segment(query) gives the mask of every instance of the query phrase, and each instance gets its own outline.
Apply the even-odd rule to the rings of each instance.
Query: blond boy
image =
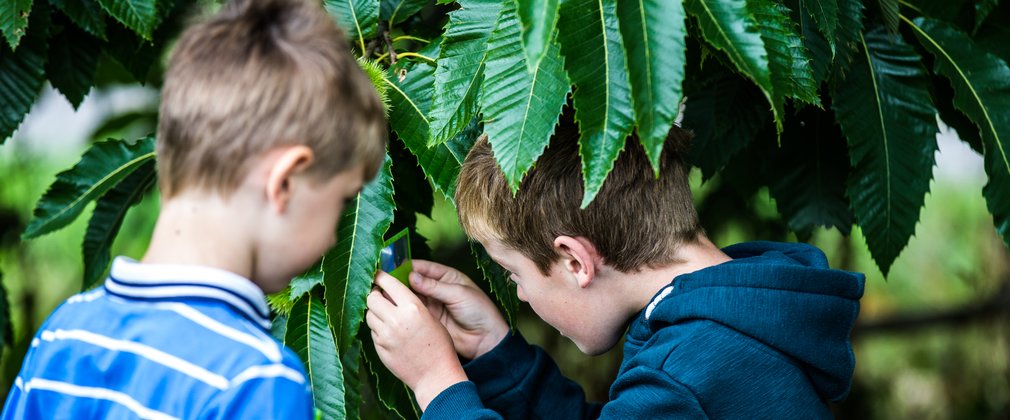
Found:
[[[345,200],[352,198],[380,166],[385,148],[383,111],[380,100],[348,51],[343,36],[315,0],[252,0],[229,3],[219,14],[186,30],[172,53],[162,94],[157,149],[162,207],[148,251],[140,261],[117,257],[105,286],[70,298],[49,317],[35,337],[4,408],[3,418],[223,418],[312,418],[312,399],[301,360],[269,336],[269,311],[263,295],[281,290],[334,243],[335,228]]]
[[[830,418],[828,402],[845,398],[853,371],[853,356],[849,335],[863,290],[863,275],[830,269],[822,253],[810,245],[763,242],[742,243],[720,250],[707,239],[699,225],[681,154],[690,137],[677,127],[670,133],[661,162],[661,175],[656,178],[638,141],[632,136],[597,198],[586,210],[579,210],[583,187],[578,154],[578,131],[571,120],[563,120],[549,146],[514,198],[495,161],[487,141],[479,142],[469,154],[460,173],[456,198],[460,219],[467,234],[483,244],[492,258],[510,272],[519,295],[537,314],[591,356],[608,351],[624,336],[623,362],[606,402],[587,402],[580,386],[562,376],[549,356],[510,330],[492,302],[459,271],[434,263],[415,260],[410,290],[383,274],[376,278],[383,291],[369,295],[367,319],[380,359],[414,391],[427,419],[556,418],[650,419],[655,418]]]

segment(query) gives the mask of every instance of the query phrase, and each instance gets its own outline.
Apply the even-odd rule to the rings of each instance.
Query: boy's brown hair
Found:
[[[383,106],[368,78],[354,60],[343,35],[316,0],[238,0],[230,3],[217,15],[186,30],[177,44],[170,60],[162,93],[157,147],[160,188],[167,198],[191,187],[209,188],[227,195],[240,184],[253,158],[276,147],[288,145],[305,145],[314,150],[316,158],[306,172],[315,179],[325,180],[358,163],[364,163],[366,180],[372,178],[381,164],[385,147],[385,123]]]
[[[486,137],[482,136],[468,154],[459,174],[456,195],[458,213],[462,226],[469,236],[481,241],[496,240],[530,258],[545,275],[559,256],[553,246],[555,238],[560,235],[585,237],[592,243],[608,265],[622,272],[630,272],[646,267],[656,267],[675,262],[675,251],[680,244],[692,242],[702,233],[687,180],[688,169],[679,156],[686,149],[691,137],[690,133],[676,126],[669,132],[661,158],[660,178],[656,178],[644,151],[635,135],[626,139],[626,150],[620,155],[595,200],[585,209],[580,209],[583,189],[578,140],[579,131],[567,113],[557,128],[548,147],[522,182],[514,198],[496,161]]]

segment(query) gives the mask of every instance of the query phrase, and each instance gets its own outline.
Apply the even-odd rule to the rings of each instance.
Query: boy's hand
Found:
[[[368,310],[365,317],[378,355],[384,365],[413,391],[422,410],[441,392],[453,384],[468,380],[454,351],[451,339],[447,331],[432,317],[418,298],[395,278],[384,272],[379,272],[374,280],[378,288],[372,289],[367,298]]]
[[[416,293],[422,296],[429,311],[448,330],[457,353],[467,359],[474,359],[493,349],[508,333],[509,327],[492,301],[465,275],[454,269],[434,262],[414,259],[410,280],[411,286]]]

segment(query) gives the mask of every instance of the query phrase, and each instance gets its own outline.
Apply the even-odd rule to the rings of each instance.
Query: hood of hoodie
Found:
[[[767,242],[749,242],[728,247],[722,250],[734,260],[676,277],[671,285],[661,290],[646,308],[628,333],[637,338],[646,339],[661,328],[689,320],[706,319],[719,323],[765,344],[790,357],[806,371],[819,395],[828,401],[837,401],[847,396],[854,368],[854,357],[850,340],[850,333],[859,310],[859,301],[864,289],[864,275],[830,268],[821,250],[806,244]]]

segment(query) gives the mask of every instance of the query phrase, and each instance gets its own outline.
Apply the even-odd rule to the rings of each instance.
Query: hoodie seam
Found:
[[[739,286],[741,285],[705,285],[707,286],[689,287],[682,287],[675,291],[677,296],[682,296],[697,291],[708,289],[750,289],[767,290],[806,294],[831,297],[841,299],[858,301],[858,297],[854,298],[836,293],[830,293],[807,290],[798,290],[786,288],[780,288],[751,285]],[[669,294],[674,296],[674,293]],[[671,296],[667,296],[669,299]]]

